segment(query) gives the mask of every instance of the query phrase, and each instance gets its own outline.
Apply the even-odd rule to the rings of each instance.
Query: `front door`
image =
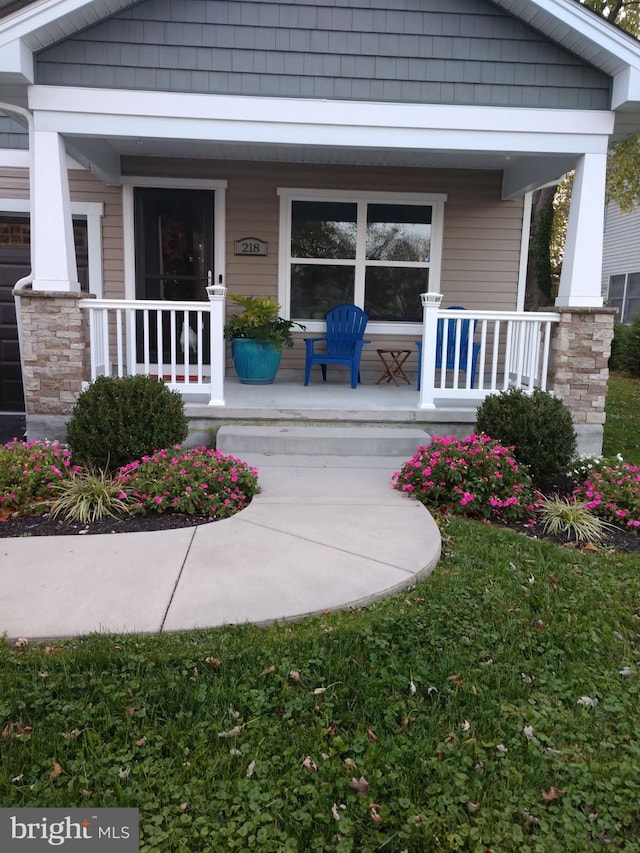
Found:
[[[206,286],[213,281],[214,256],[214,192],[203,190],[137,188],[135,192],[136,264],[136,299],[189,302],[207,301]],[[189,347],[191,363],[196,359],[194,343],[197,336],[195,314],[188,330],[183,325],[175,331],[180,352]],[[170,355],[171,331],[169,327],[169,316],[164,316],[162,360],[168,362]],[[156,360],[158,355],[154,323],[150,342],[151,359]],[[209,333],[208,327],[201,330],[205,348],[204,359],[209,360],[208,342]],[[203,321],[208,324],[208,314]]]

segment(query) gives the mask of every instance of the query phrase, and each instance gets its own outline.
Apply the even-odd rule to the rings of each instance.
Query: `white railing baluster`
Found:
[[[183,393],[207,394],[209,405],[224,406],[225,341],[223,336],[226,288],[215,285],[212,299],[206,302],[173,302],[157,300],[81,300],[81,307],[89,311],[90,375],[92,381],[101,375],[151,374],[166,378],[171,387]],[[182,331],[184,346],[179,345]],[[165,362],[165,354],[169,357],[170,363]],[[211,357],[205,355],[207,348]]]
[[[116,329],[116,347],[117,369],[117,377],[123,377],[124,373],[123,345],[122,326],[123,318],[122,309],[116,309],[116,315],[115,319]]]

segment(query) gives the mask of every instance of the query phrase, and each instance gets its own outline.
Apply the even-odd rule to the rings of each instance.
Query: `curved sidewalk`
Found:
[[[258,467],[262,491],[246,509],[232,518],[192,528],[127,534],[0,539],[0,635],[39,639],[95,633],[168,632],[247,622],[262,623],[366,603],[407,586],[431,572],[440,557],[441,538],[437,526],[424,507],[391,489],[391,474],[406,460],[393,458],[259,456],[250,454],[245,460]]]

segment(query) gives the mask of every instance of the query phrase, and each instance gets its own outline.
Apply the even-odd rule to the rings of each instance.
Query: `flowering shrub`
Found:
[[[512,454],[512,448],[500,445],[496,440],[482,434],[470,436],[462,440],[452,436],[434,437],[428,446],[419,448],[415,455],[393,477],[394,488],[414,496],[430,508],[470,517],[508,522],[521,520],[531,514],[533,497],[531,479],[526,471],[519,468]]]
[[[256,470],[240,460],[204,446],[186,450],[176,446],[135,461],[121,468],[124,491],[128,496],[129,513],[146,515],[151,512],[169,512],[208,516],[214,519],[227,518],[245,507],[259,490]]]
[[[574,489],[575,499],[584,501],[587,508],[591,509],[596,515],[607,520],[616,525],[632,530],[640,528],[640,467],[631,465],[618,458],[609,464],[593,469],[580,485]]]
[[[53,483],[63,480],[80,470],[77,466],[72,465],[70,451],[58,442],[20,441],[15,439],[0,446],[0,510],[4,516],[9,513],[35,515],[44,513],[51,495],[50,490]]]

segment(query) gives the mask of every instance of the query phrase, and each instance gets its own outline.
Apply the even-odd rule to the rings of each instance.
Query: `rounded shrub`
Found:
[[[631,340],[633,335],[631,326],[616,321],[614,328],[614,334],[611,345],[611,352],[608,365],[610,370],[624,372],[631,372],[630,365],[632,358],[629,352]]]
[[[107,470],[115,470],[135,460],[184,441],[188,433],[188,422],[184,412],[184,406],[180,393],[169,390],[163,381],[145,376],[129,376],[120,378],[98,377],[78,398],[67,426],[67,439],[75,461],[84,465]]]
[[[539,484],[564,474],[574,456],[576,448],[576,435],[570,412],[563,402],[548,392],[536,389],[530,395],[517,388],[488,396],[478,409],[476,426],[478,431],[488,435],[506,445],[513,447],[515,457],[521,465],[527,466],[533,480]]]

